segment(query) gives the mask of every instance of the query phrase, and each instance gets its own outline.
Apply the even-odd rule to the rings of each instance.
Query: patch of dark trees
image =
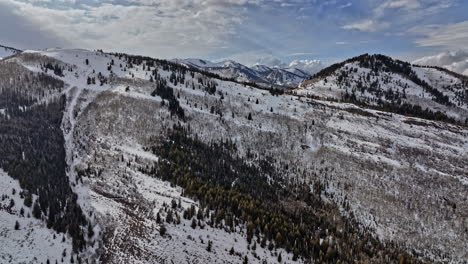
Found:
[[[441,121],[449,123],[456,125],[464,126],[468,125],[468,119],[466,119],[464,123],[453,118],[440,111],[434,111],[428,108],[424,108],[419,105],[398,102],[398,103],[391,102],[391,103],[381,100],[377,100],[377,105],[371,105],[367,102],[363,101],[356,97],[355,93],[350,93],[347,91],[342,97],[342,102],[352,103],[363,107],[370,108],[376,110],[394,113],[407,116],[421,118],[429,120],[437,121]]]
[[[43,89],[38,89],[37,84],[47,84],[47,89],[59,92],[61,91],[64,85],[63,81],[58,80],[44,73],[32,74],[34,75],[17,73],[16,77],[9,78],[8,82],[0,82],[0,109],[6,109],[6,112],[16,114],[22,111],[19,107],[28,107],[37,102],[37,98],[43,97],[45,93]],[[27,88],[24,87],[28,84]]]
[[[174,94],[173,88],[169,87],[167,83],[166,79],[157,79],[155,84],[156,86],[155,90],[150,94],[153,96],[160,96],[163,100],[163,104],[165,104],[164,100],[168,100],[168,108],[171,114],[171,115],[175,115],[183,121],[185,121],[185,113],[183,108],[181,107],[179,102],[177,98]]]
[[[47,64],[42,65],[46,73],[49,70],[53,71],[55,75],[62,77],[64,76],[62,67],[57,64],[45,63]]]
[[[252,163],[238,156],[236,145],[228,139],[207,144],[191,136],[190,128],[186,129],[177,125],[168,131],[168,136],[154,138],[152,144],[146,148],[159,156],[162,160],[153,167],[141,170],[144,172],[180,186],[184,189],[184,194],[200,202],[201,207],[197,213],[193,207],[184,211],[184,218],[192,221],[192,228],[208,225],[234,232],[240,228],[246,230],[247,239],[250,249],[258,246],[270,249],[281,248],[293,254],[293,259],[313,260],[320,263],[349,263],[353,262],[392,263],[424,263],[408,254],[398,245],[391,242],[383,243],[373,237],[367,229],[360,228],[351,211],[349,217],[343,217],[335,204],[323,201],[322,196],[324,188],[321,183],[312,181],[307,184],[291,183],[283,179],[281,170],[276,169],[273,165],[276,161],[271,158],[258,158]],[[173,215],[169,213],[165,221],[174,222]],[[350,208],[344,201],[345,208]],[[177,206],[175,200],[172,206]]]
[[[32,99],[26,97],[20,93],[9,93],[5,90],[0,93],[0,104],[7,106],[5,114],[0,114],[0,167],[12,177],[18,180],[24,191],[22,195],[25,205],[32,208],[33,217],[45,219],[47,227],[63,233],[68,233],[73,239],[73,247],[76,252],[83,249],[85,245],[83,230],[87,225],[87,221],[80,207],[77,203],[77,195],[72,191],[69,180],[66,174],[66,165],[63,133],[61,129],[61,125],[65,103],[65,97],[63,96],[52,99],[45,103],[31,105]],[[57,85],[57,81],[51,81],[43,76],[33,81],[42,81],[45,88]],[[27,104],[28,108],[18,109],[22,104]],[[32,194],[38,195],[37,199],[33,201]],[[14,87],[10,87],[12,91],[19,90]],[[4,100],[5,93],[8,99]]]

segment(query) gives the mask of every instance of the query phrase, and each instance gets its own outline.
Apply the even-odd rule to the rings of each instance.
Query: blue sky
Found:
[[[101,48],[107,51],[120,51],[162,58],[178,58],[196,57],[214,60],[234,59],[246,64],[252,64],[259,61],[265,62],[277,59],[287,63],[293,60],[309,60],[316,59],[329,63],[364,53],[382,53],[410,61],[423,56],[433,55],[445,51],[464,50],[468,45],[468,1],[460,0],[361,0],[357,1],[341,0],[104,0],[0,0],[0,43],[21,48],[74,47],[93,49]]]

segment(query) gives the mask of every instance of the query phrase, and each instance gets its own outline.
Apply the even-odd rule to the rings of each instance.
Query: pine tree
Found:
[[[211,252],[212,248],[212,242],[210,239],[208,242],[208,245],[206,249],[208,252]]]
[[[248,120],[252,120],[252,116],[251,113],[249,113],[247,118]]]
[[[92,226],[90,222],[88,225],[88,234],[89,238],[92,238],[94,235],[94,231]]]
[[[163,225],[161,225],[159,231],[160,235],[163,236],[166,234],[167,230],[165,226]]]
[[[20,229],[20,225],[18,221],[16,221],[15,224],[14,228],[16,229],[14,230],[19,230]]]
[[[36,201],[33,206],[33,208],[32,213],[35,218],[40,219],[42,212],[41,214],[41,210],[39,205]]]
[[[25,196],[24,203],[25,206],[30,207],[31,207],[32,203],[32,196],[30,192],[27,192]]]
[[[166,222],[168,223],[172,223],[173,221],[173,215],[172,210],[169,210],[166,216]]]

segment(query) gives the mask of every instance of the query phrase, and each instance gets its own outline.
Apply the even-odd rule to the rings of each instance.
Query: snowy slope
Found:
[[[52,263],[58,262],[70,263],[70,254],[72,251],[72,245],[71,240],[68,236],[57,233],[49,229],[43,221],[36,219],[32,216],[31,208],[24,205],[24,199],[21,194],[23,190],[21,188],[18,181],[13,179],[0,169],[0,195],[2,198],[0,202],[0,263],[44,263],[48,260]],[[16,223],[18,223],[18,229],[14,228]]]
[[[8,57],[10,56],[18,53],[22,51],[13,48],[0,45],[0,61],[3,58]]]
[[[463,122],[468,118],[468,83],[466,79],[435,68],[415,66],[380,55],[370,55],[366,54],[329,67],[318,73],[310,79],[300,84],[299,88],[294,91],[298,94],[349,101],[353,100],[368,105],[381,105],[386,104],[399,105],[405,103],[421,106],[423,110],[428,109],[435,112],[440,111],[457,120]]]
[[[239,154],[245,156],[248,150],[261,155],[270,155],[276,158],[275,166],[291,165],[286,177],[307,182],[314,179],[322,180],[328,186],[323,197],[340,205],[346,200],[359,223],[369,228],[383,241],[393,240],[419,252],[425,257],[461,264],[467,258],[466,203],[468,180],[468,130],[462,127],[361,108],[351,104],[326,102],[292,95],[274,96],[268,92],[228,81],[216,80],[217,92],[211,95],[198,84],[201,77],[205,82],[210,79],[198,73],[185,75],[185,82],[168,83],[177,93],[191,127],[204,142],[228,138],[239,144]],[[158,96],[150,96],[154,89],[151,72],[156,70],[161,77],[169,79],[172,72],[159,66],[130,65],[123,57],[93,51],[52,49],[45,51],[29,51],[9,60],[18,62],[35,72],[44,72],[42,65],[46,62],[58,63],[64,67],[63,76],[59,76],[50,71],[46,73],[68,83],[66,112],[62,125],[66,141],[67,161],[70,168],[69,176],[79,197],[79,202],[87,213],[93,213],[97,230],[103,230],[98,241],[103,254],[101,260],[110,263],[200,263],[240,263],[243,256],[248,256],[250,263],[275,262],[280,251],[286,263],[293,263],[291,255],[279,249],[247,248],[244,229],[234,233],[208,227],[192,229],[189,222],[183,219],[180,225],[166,224],[168,231],[164,237],[159,234],[160,226],[155,220],[157,213],[165,215],[167,205],[173,200],[181,199],[182,207],[199,206],[197,202],[182,195],[182,190],[156,178],[144,174],[139,170],[159,161],[159,157],[143,149],[151,137],[163,134],[165,129],[181,121],[171,115]],[[336,82],[337,76],[329,76],[327,82],[320,80],[322,86],[304,83],[298,94],[317,93],[322,96],[339,96],[341,87]],[[437,72],[423,70],[416,73],[432,85],[445,85],[453,83],[448,79],[441,81]],[[389,89],[398,89],[398,82],[408,84],[408,96],[421,96],[421,90],[405,78],[394,79]],[[349,63],[362,76],[369,73],[368,69]],[[91,176],[76,180],[80,171],[91,171]],[[223,113],[222,117],[210,111],[210,106],[217,106]],[[102,82],[87,84],[88,77],[95,78],[101,76]],[[213,241],[213,251],[207,253],[207,240]],[[239,255],[231,255],[228,251],[232,246]],[[251,112],[252,120],[245,118]],[[397,75],[383,75],[393,78]]]
[[[245,232],[233,233],[211,228],[192,230],[189,220],[183,220],[182,225],[168,227],[168,237],[159,236],[159,227],[155,222],[155,215],[174,199],[180,199],[182,190],[170,186],[169,184],[140,173],[137,169],[142,164],[157,161],[158,157],[142,150],[141,146],[131,137],[121,141],[115,141],[119,134],[111,134],[107,136],[101,135],[95,143],[111,145],[111,150],[99,150],[101,157],[113,157],[123,155],[125,160],[112,165],[106,164],[110,171],[105,171],[100,179],[85,179],[82,184],[74,185],[74,191],[79,194],[79,203],[84,210],[95,216],[98,226],[95,230],[106,230],[101,241],[106,249],[113,253],[104,257],[113,264],[128,261],[132,263],[160,263],[170,260],[180,263],[184,261],[206,263],[236,263],[241,261],[244,256],[248,255],[252,262],[266,260],[270,263],[277,258],[276,254],[281,253],[284,259],[292,259],[292,255],[278,249],[274,254],[265,248],[259,248],[255,251],[248,250],[245,238]],[[64,71],[62,76],[58,76],[48,70],[49,74],[66,82],[69,86],[67,90],[68,104],[63,123],[63,128],[66,141],[67,159],[71,169],[69,175],[72,183],[76,181],[78,171],[85,166],[94,166],[88,158],[95,159],[97,154],[80,156],[78,145],[80,139],[76,137],[85,131],[83,121],[79,116],[91,103],[110,94],[144,103],[147,106],[159,108],[160,99],[149,96],[149,83],[150,75],[139,66],[124,69],[114,66],[113,71],[108,68],[114,60],[114,65],[128,65],[117,56],[82,50],[70,50],[51,49],[44,51],[26,51],[19,57],[10,60],[20,62],[32,71],[39,72],[44,71],[41,65],[46,62],[58,63],[72,71]],[[136,222],[134,212],[149,214],[147,220],[137,219],[139,227],[145,232],[132,233],[129,229]],[[87,85],[87,77],[97,76],[98,72],[107,79],[107,83]],[[136,250],[133,246],[152,253],[138,257],[131,256],[129,250]],[[194,205],[197,209],[199,204],[187,198],[183,198],[183,207]],[[213,242],[213,253],[206,254],[206,244],[209,239]],[[127,162],[135,162],[135,168],[127,169]],[[122,192],[126,194],[127,203],[120,201]],[[236,255],[230,255],[228,250],[235,247]],[[160,71],[160,75],[168,77],[171,73]],[[126,92],[127,86],[131,86],[131,92]],[[125,186],[132,186],[131,190],[125,190]],[[135,119],[142,113],[135,113]],[[181,248],[181,244],[188,245]],[[128,212],[130,206],[132,213]],[[93,134],[98,131],[88,132]],[[108,235],[113,238],[108,240]],[[108,198],[116,196],[120,198]],[[124,245],[133,244],[129,247]]]

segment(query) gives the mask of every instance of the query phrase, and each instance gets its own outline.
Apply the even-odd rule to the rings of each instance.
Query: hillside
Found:
[[[19,50],[14,48],[1,45],[0,46],[0,61],[3,58],[16,54],[22,51]]]
[[[263,65],[257,65],[250,67],[241,64],[231,60],[228,60],[217,63],[210,62],[205,60],[197,59],[175,59],[171,61],[184,65],[216,74],[226,78],[234,79],[240,82],[247,82],[256,83],[263,86],[268,87],[272,86],[286,88],[294,87],[299,83],[310,76],[310,75],[299,69],[291,67],[284,68],[270,67]]]
[[[300,84],[299,88],[294,90],[297,94],[338,100],[355,103],[366,106],[376,106],[381,109],[402,114],[437,120],[456,121],[463,123],[468,123],[468,80],[465,76],[440,68],[413,65],[381,55],[371,55],[365,54],[331,66],[317,73],[310,79]]]
[[[205,73],[176,63],[144,57],[73,49],[51,49],[44,51],[26,51],[0,62],[0,100],[0,125],[0,180],[9,182],[1,193],[7,195],[0,210],[0,246],[0,258],[13,262],[40,263],[62,261],[56,253],[66,251],[64,262],[113,263],[363,263],[464,263],[468,256],[467,244],[468,129],[462,126],[390,113],[344,102],[333,102],[260,89]],[[449,103],[461,105],[456,113],[463,114],[463,99],[453,78],[453,96],[447,92]],[[329,75],[330,69],[316,74],[314,81],[328,83],[340,76]],[[321,89],[323,96],[340,96],[338,85]],[[310,79],[296,93],[306,95],[314,90]],[[31,245],[33,250],[24,254],[12,254],[22,245]],[[426,88],[422,101],[438,103],[429,96],[435,94]],[[15,220],[36,231],[15,230]],[[427,74],[426,83],[447,83]],[[368,71],[371,80],[388,74]],[[7,244],[14,237],[22,237],[14,244]],[[25,215],[20,212],[19,204],[25,204]],[[15,205],[9,207],[8,199],[15,199]],[[362,93],[373,97],[374,90]],[[57,242],[52,234],[64,239]],[[365,64],[355,72],[365,71]],[[26,217],[30,209],[33,217]],[[48,241],[38,246],[37,241]]]

